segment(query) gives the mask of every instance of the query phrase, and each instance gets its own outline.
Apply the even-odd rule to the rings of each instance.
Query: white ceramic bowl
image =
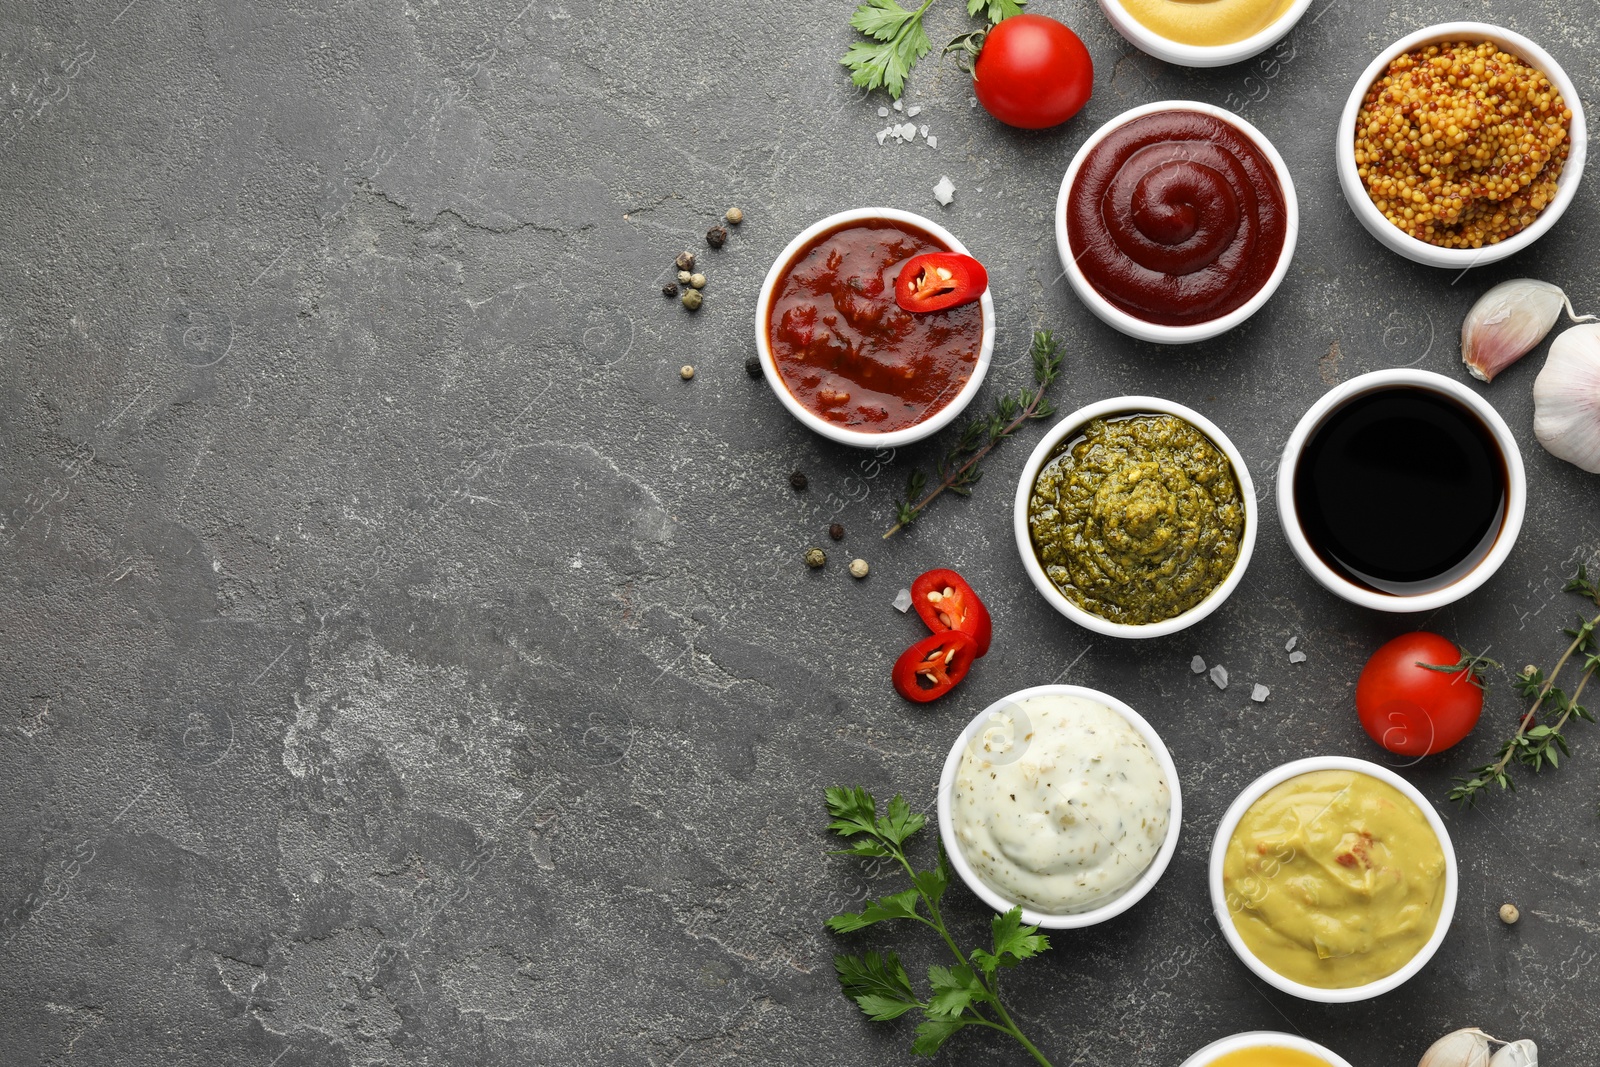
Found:
[[[1099,0],[1101,9],[1112,26],[1128,41],[1151,56],[1169,63],[1191,67],[1216,67],[1238,63],[1257,55],[1286,36],[1310,7],[1311,0],[1296,0],[1284,15],[1264,29],[1249,37],[1231,44],[1215,46],[1201,46],[1185,44],[1159,35],[1135,19],[1119,0]]]
[[[1248,1049],[1265,1048],[1286,1048],[1310,1054],[1325,1060],[1330,1067],[1352,1067],[1347,1060],[1321,1045],[1300,1036],[1277,1032],[1256,1031],[1236,1034],[1215,1041],[1199,1050],[1184,1061],[1181,1067],[1208,1067],[1224,1055]]]
[[[1163,344],[1184,344],[1206,340],[1223,334],[1246,321],[1272,297],[1286,275],[1296,247],[1299,227],[1299,212],[1294,183],[1285,162],[1271,142],[1251,123],[1224,109],[1196,101],[1159,101],[1130,109],[1103,125],[1085,141],[1070,163],[1059,188],[1054,220],[1058,254],[1071,288],[1092,313],[1121,332],[1138,339]],[[1142,116],[1163,111],[1191,111],[1213,116],[1235,127],[1259,148],[1273,168],[1284,195],[1287,216],[1284,243],[1274,270],[1260,290],[1244,305],[1217,319],[1186,326],[1161,325],[1141,320],[1109,302],[1092,286],[1079,267],[1069,239],[1066,212],[1071,189],[1090,152],[1113,131]]]
[[[888,219],[917,227],[936,237],[953,252],[971,255],[965,245],[940,224],[917,214],[892,208],[870,207],[842,211],[817,221],[800,233],[783,249],[768,272],[759,293],[755,316],[756,347],[767,381],[783,405],[800,422],[817,433],[842,444],[871,449],[899,447],[929,437],[951,423],[964,411],[982,384],[991,362],[996,326],[992,292],[987,289],[980,299],[983,330],[978,360],[967,383],[945,407],[912,426],[893,431],[877,433],[854,430],[831,423],[808,410],[791,393],[778,371],[768,332],[768,321],[776,285],[791,261],[804,246],[820,234],[843,224],[874,219]]]
[[[1033,696],[1054,695],[1077,697],[1100,703],[1124,717],[1146,741],[1170,788],[1170,806],[1167,836],[1149,866],[1132,886],[1097,909],[1066,914],[1043,913],[1023,907],[1022,922],[1051,929],[1073,929],[1099,924],[1126,911],[1149,893],[1166,869],[1176,849],[1182,821],[1182,802],[1177,770],[1168,748],[1150,724],[1127,704],[1103,692],[1079,686],[1052,684],[1022,689],[996,701],[974,717],[953,744],[945,762],[938,787],[937,810],[939,833],[950,864],[973,893],[997,912],[1004,913],[1019,904],[1001,895],[978,876],[966,859],[954,828],[951,802],[957,771],[969,744],[993,715]]]
[[[1447,828],[1430,801],[1415,787],[1388,768],[1361,759],[1327,756],[1298,759],[1267,772],[1246,787],[1224,813],[1212,845],[1208,878],[1213,911],[1225,939],[1242,962],[1259,977],[1279,990],[1307,1000],[1324,1003],[1348,1003],[1374,998],[1398,987],[1426,966],[1446,936],[1453,918],[1459,887],[1459,873],[1456,855]],[[1223,882],[1223,867],[1227,847],[1238,824],[1249,807],[1270,789],[1301,774],[1325,770],[1342,770],[1363,773],[1387,783],[1409,798],[1422,812],[1438,840],[1446,862],[1444,897],[1438,921],[1429,940],[1406,965],[1387,977],[1364,985],[1337,989],[1324,989],[1305,985],[1282,976],[1258,959],[1247,947],[1232,922]]]
[[[1525,249],[1554,226],[1576,196],[1587,156],[1586,120],[1577,87],[1557,62],[1534,42],[1508,29],[1480,22],[1454,22],[1427,27],[1400,39],[1377,56],[1356,82],[1337,127],[1335,151],[1337,170],[1343,194],[1360,222],[1381,244],[1408,259],[1429,266],[1458,270],[1494,263]],[[1556,197],[1530,226],[1506,240],[1478,249],[1442,248],[1408,235],[1388,221],[1374,205],[1357,172],[1354,148],[1356,120],[1367,91],[1393,60],[1405,53],[1435,42],[1488,40],[1542,72],[1559,91],[1573,114],[1569,129],[1570,153],[1558,182]]]
[[[1462,599],[1488,581],[1511,554],[1523,522],[1526,505],[1526,477],[1517,442],[1500,414],[1476,392],[1452,379],[1426,370],[1399,368],[1362,374],[1329,390],[1299,421],[1284,448],[1277,476],[1277,501],[1280,520],[1286,537],[1298,561],[1320,584],[1344,599],[1364,607],[1394,613],[1431,611]],[[1432,591],[1411,595],[1386,594],[1354,583],[1323,561],[1311,546],[1301,525],[1294,497],[1295,471],[1308,439],[1332,411],[1360,395],[1398,386],[1422,387],[1452,398],[1476,414],[1490,431],[1505,460],[1507,476],[1506,509],[1499,535],[1489,553],[1471,570],[1449,584]]]
[[[1145,396],[1122,396],[1087,405],[1062,418],[1041,438],[1024,466],[1014,502],[1014,534],[1023,565],[1035,587],[1053,608],[1084,628],[1107,636],[1138,639],[1160,637],[1185,629],[1210,615],[1228,598],[1241,581],[1253,553],[1259,519],[1254,484],[1241,454],[1228,437],[1212,422],[1190,408],[1165,399]],[[1183,419],[1204,433],[1226,455],[1233,468],[1245,507],[1245,527],[1237,561],[1226,579],[1201,602],[1180,615],[1155,623],[1140,625],[1112,622],[1071,603],[1051,582],[1033,548],[1028,520],[1028,503],[1035,480],[1055,447],[1075,436],[1095,418],[1129,413],[1171,414]]]

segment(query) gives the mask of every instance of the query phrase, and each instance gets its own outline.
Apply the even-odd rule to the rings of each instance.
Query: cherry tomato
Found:
[[[907,261],[897,276],[895,288],[895,299],[900,308],[913,313],[931,312],[956,307],[979,300],[988,287],[988,275],[982,264],[973,257],[957,253],[930,253],[916,256]]]
[[[977,645],[973,638],[958,630],[945,630],[920,640],[902,654],[893,666],[892,679],[895,689],[906,699],[920,703],[931,702],[946,694],[965,677],[977,655]]]
[[[914,580],[911,588],[913,603],[919,616],[935,634],[950,630],[958,630],[973,638],[977,645],[976,657],[985,656],[990,647],[992,638],[992,622],[989,612],[979,597],[958,573],[950,569],[940,568],[926,572]]]
[[[974,92],[983,107],[996,119],[1013,127],[1039,130],[1057,125],[1077,114],[1091,97],[1094,69],[1088,49],[1073,31],[1055,19],[1033,14],[1019,14],[1005,19],[988,32],[973,66]]]
[[[1356,686],[1356,704],[1361,723],[1368,734],[1388,751],[1401,755],[1418,757],[1443,751],[1457,744],[1471,732],[1480,717],[1484,698],[1481,678],[1471,666],[1464,666],[1469,657],[1451,641],[1434,633],[1415,632],[1401,635],[1376,650],[1363,669]]]

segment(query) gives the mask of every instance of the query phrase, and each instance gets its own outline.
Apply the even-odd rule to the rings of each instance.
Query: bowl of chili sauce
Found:
[[[957,418],[976,394],[990,365],[996,326],[992,295],[987,289],[977,301],[938,311],[908,312],[895,301],[895,282],[901,268],[915,256],[940,252],[971,253],[947,229],[920,215],[889,208],[870,207],[844,211],[819,220],[791,240],[769,270],[759,296],[754,322],[757,351],[767,380],[782,404],[805,426],[834,441],[863,448],[896,447],[929,437]]]

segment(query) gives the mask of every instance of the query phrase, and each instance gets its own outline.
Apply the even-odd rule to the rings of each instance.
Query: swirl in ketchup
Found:
[[[1277,266],[1287,233],[1287,206],[1272,163],[1249,137],[1225,120],[1200,112],[1176,110],[1144,115],[1111,132],[1089,152],[1071,188],[1066,209],[1069,242],[1080,269],[1094,289],[1116,307],[1143,321],[1166,326],[1186,326],[1215,320],[1243,306],[1265,285]]]
[[[887,219],[866,219],[839,225],[815,237],[790,260],[774,290],[767,333],[778,372],[789,392],[808,410],[830,423],[866,433],[888,432],[913,426],[948,405],[969,381],[978,362],[983,338],[983,312],[978,302],[915,315],[897,306],[894,286],[902,266],[916,255],[951,251],[938,237],[908,223]]]

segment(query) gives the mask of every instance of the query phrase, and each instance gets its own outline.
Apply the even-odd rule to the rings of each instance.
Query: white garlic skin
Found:
[[[1563,308],[1568,306],[1567,298],[1559,287],[1536,279],[1514,279],[1491,288],[1470,309],[1463,321],[1461,345],[1463,362],[1476,378],[1488,382],[1540,343],[1556,323]]]
[[[1490,1060],[1489,1067],[1538,1067],[1538,1047],[1531,1039],[1523,1039],[1503,1046]]]
[[[1438,1040],[1424,1054],[1417,1067],[1489,1067],[1491,1060],[1489,1044],[1490,1036],[1481,1030],[1473,1028],[1455,1031]]]
[[[1539,442],[1553,455],[1592,473],[1600,473],[1600,325],[1583,325],[1566,329],[1552,344],[1545,364],[1534,384],[1534,433]]]

